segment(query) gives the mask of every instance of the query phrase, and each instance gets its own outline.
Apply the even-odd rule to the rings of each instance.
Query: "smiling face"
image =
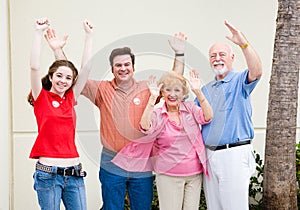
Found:
[[[169,71],[162,76],[158,82],[158,85],[163,84],[162,88],[161,89],[161,93],[166,103],[167,109],[169,111],[177,111],[179,107],[179,104],[183,101],[185,97],[188,93],[188,90],[185,79],[182,75],[177,73],[173,71]]]
[[[227,74],[232,68],[232,64],[234,60],[234,55],[231,48],[228,44],[224,43],[216,43],[210,48],[209,53],[210,65],[211,67],[214,71],[216,75],[218,80],[224,78]]]
[[[57,69],[53,74],[51,78],[49,78],[52,84],[50,91],[59,95],[62,97],[68,89],[72,86],[73,82],[73,72],[70,67],[65,66],[61,66],[57,68]]]
[[[131,82],[132,80],[134,69],[132,62],[132,60],[129,54],[124,54],[126,55],[119,55],[114,57],[113,62],[112,69],[112,73],[114,74],[117,84],[124,84]]]
[[[183,99],[184,97],[184,93],[183,88],[181,82],[177,79],[178,81],[173,84],[167,85],[162,88],[161,92],[164,99],[166,103],[168,111],[178,109],[180,103]]]

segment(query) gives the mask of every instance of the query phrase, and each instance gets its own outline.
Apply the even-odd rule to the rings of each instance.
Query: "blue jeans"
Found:
[[[130,210],[150,210],[151,208],[153,196],[153,177],[152,172],[129,172],[122,169],[112,163],[111,160],[114,156],[113,154],[110,154],[102,150],[99,177],[102,190],[103,210],[124,210],[124,201],[127,189],[130,202]]]
[[[38,197],[38,201],[40,206],[42,210],[59,210],[61,201],[62,200],[66,209],[67,210],[87,210],[86,201],[86,195],[84,182],[83,177],[68,176],[64,176],[55,174],[58,167],[53,167],[52,173],[44,172],[45,171],[36,170],[34,174],[34,188],[37,193]]]

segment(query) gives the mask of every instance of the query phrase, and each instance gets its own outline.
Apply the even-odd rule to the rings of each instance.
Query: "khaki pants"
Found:
[[[161,210],[198,210],[199,206],[201,189],[202,177],[202,173],[196,175],[180,177],[178,176],[169,176],[161,174],[157,174],[156,177],[157,190],[158,190],[159,205]]]

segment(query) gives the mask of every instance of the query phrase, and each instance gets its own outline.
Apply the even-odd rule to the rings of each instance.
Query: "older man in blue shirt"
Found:
[[[210,64],[216,76],[213,80],[203,87],[203,92],[214,110],[214,118],[210,124],[203,125],[202,130],[203,137],[206,147],[208,163],[208,170],[210,178],[204,178],[204,188],[208,210],[248,210],[248,196],[249,180],[255,169],[255,161],[251,141],[254,136],[253,124],[251,119],[252,113],[250,95],[257,84],[262,74],[262,65],[259,57],[242,33],[225,20],[225,24],[233,35],[225,37],[235,44],[239,45],[245,57],[248,68],[241,72],[234,72],[233,69],[234,54],[230,45],[226,43],[219,42],[212,45],[209,51],[209,56]]]

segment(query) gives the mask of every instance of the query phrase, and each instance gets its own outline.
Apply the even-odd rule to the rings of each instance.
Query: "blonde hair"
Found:
[[[158,87],[161,84],[163,84],[161,89],[165,87],[165,86],[176,85],[181,85],[183,89],[183,94],[186,95],[188,94],[189,90],[187,84],[186,78],[184,78],[181,74],[174,71],[169,71],[162,75],[158,82]]]

